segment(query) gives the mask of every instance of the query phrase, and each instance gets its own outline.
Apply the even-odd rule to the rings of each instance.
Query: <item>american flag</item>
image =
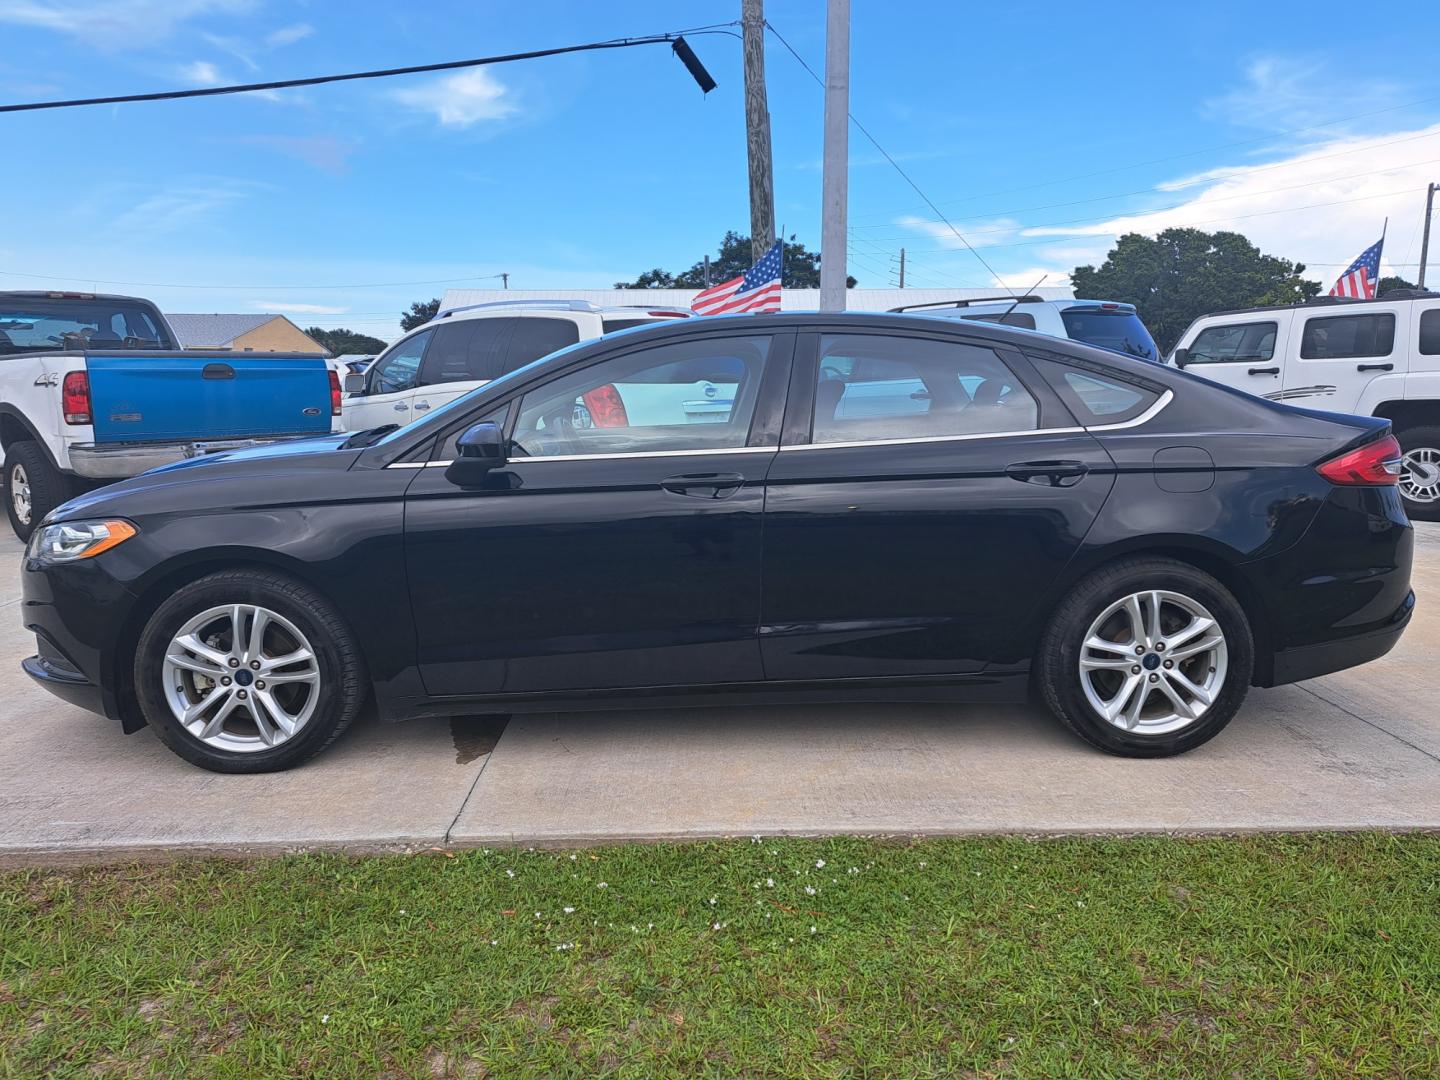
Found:
[[[1379,264],[1384,241],[1383,237],[1365,251],[1342,273],[1327,295],[1334,296],[1370,299],[1374,297],[1379,276]]]
[[[701,315],[779,311],[781,305],[782,243],[778,240],[757,263],[742,275],[707,289],[696,296],[692,302],[692,310]]]

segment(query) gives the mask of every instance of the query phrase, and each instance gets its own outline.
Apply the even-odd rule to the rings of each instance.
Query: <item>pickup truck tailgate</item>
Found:
[[[327,364],[316,356],[269,354],[151,353],[122,355],[87,354],[95,443],[167,442],[245,437],[326,434],[332,427],[331,391]]]

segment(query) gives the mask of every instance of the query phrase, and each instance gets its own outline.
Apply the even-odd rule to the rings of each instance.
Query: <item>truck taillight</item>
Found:
[[[330,392],[332,411],[332,416],[340,416],[342,412],[342,395],[341,386],[337,372],[333,368],[328,371],[329,377]]]
[[[63,411],[65,422],[72,425],[87,425],[92,423],[92,409],[88,373],[84,371],[71,371],[64,376],[62,388]]]
[[[1327,460],[1316,467],[1318,472],[1333,484],[1344,486],[1386,486],[1395,485],[1402,470],[1402,449],[1393,435],[1388,435],[1369,444]]]

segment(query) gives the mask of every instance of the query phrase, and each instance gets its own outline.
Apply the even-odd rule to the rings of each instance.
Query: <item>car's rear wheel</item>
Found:
[[[8,517],[13,530],[22,541],[27,541],[40,521],[52,510],[70,497],[70,484],[65,475],[51,465],[44,452],[33,440],[20,440],[11,444],[5,456],[3,480],[3,496]]]
[[[1103,568],[1080,582],[1061,603],[1043,637],[1035,665],[1036,687],[1059,720],[1088,742],[1108,752],[1131,757],[1159,757],[1185,752],[1215,736],[1234,716],[1248,691],[1254,664],[1253,636],[1243,608],[1219,581],[1190,565],[1167,559],[1129,559]]]
[[[213,574],[181,588],[155,611],[142,633],[135,658],[135,685],[146,718],[166,745],[190,762],[216,772],[251,773],[284,770],[309,759],[340,735],[357,713],[366,695],[363,663],[350,631],[330,604],[306,585],[264,570],[235,570]]]
[[[1415,520],[1440,520],[1440,427],[1427,426],[1402,429],[1397,437],[1402,449],[1402,471],[1397,481],[1407,515]]]

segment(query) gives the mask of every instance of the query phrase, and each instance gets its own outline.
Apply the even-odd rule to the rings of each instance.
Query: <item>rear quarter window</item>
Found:
[[[1161,391],[1153,386],[1131,381],[1117,374],[1089,367],[1081,367],[1034,355],[1029,358],[1082,426],[1089,427],[1125,423],[1142,415],[1160,399]]]

